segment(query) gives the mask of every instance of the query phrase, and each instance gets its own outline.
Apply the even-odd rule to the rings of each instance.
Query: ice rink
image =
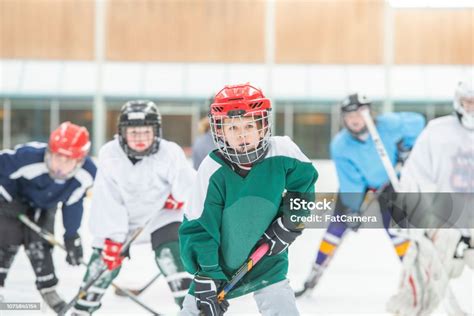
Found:
[[[396,290],[400,269],[400,265],[386,233],[382,230],[361,230],[347,236],[322,278],[320,283],[311,296],[298,299],[297,304],[302,315],[391,315],[385,312],[385,305],[388,299]],[[290,248],[290,264],[289,279],[294,289],[299,289],[308,273],[323,234],[323,230],[307,229],[303,234]],[[34,275],[23,249],[21,249],[14,262],[6,282],[6,302],[41,302],[40,297],[34,286]],[[152,255],[150,244],[140,244],[132,247],[130,261],[126,261],[116,283],[127,288],[137,288],[148,282],[158,271]],[[70,300],[78,290],[85,268],[68,266],[65,260],[65,254],[59,249],[55,249],[54,254],[59,280],[59,292],[66,300]],[[160,278],[145,292],[138,297],[158,312],[168,315],[176,315],[178,311],[164,278]],[[94,315],[147,315],[146,311],[129,299],[116,296],[110,287],[104,298],[102,308]],[[472,271],[465,269],[461,278],[451,282],[453,291],[458,298],[463,309],[473,314],[473,297],[474,277]],[[256,304],[250,294],[230,301],[230,307],[226,315],[258,315]],[[0,315],[40,315],[54,313],[43,308],[41,312],[23,311],[0,311]],[[83,225],[82,232],[86,259],[90,253],[90,235],[86,234],[87,225]],[[56,224],[56,236],[61,237],[62,222],[59,215]],[[439,307],[437,315],[445,315],[444,309]],[[87,224],[87,211],[83,222]]]

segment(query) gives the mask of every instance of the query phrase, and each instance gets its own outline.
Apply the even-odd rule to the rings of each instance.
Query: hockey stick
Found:
[[[400,192],[400,184],[394,168],[390,161],[384,145],[379,135],[372,118],[369,109],[363,109],[361,114],[366,124],[370,134],[373,140],[378,154],[388,175],[395,192]],[[443,268],[441,277],[445,280],[447,286],[446,293],[447,299],[453,310],[456,315],[461,315],[465,314],[461,308],[449,285],[449,276],[441,262]],[[420,240],[425,237],[416,238],[412,235],[407,237],[416,242],[423,242],[430,247],[430,248],[434,253],[434,258],[441,261],[433,244],[434,243],[424,240]],[[437,287],[436,287],[439,295],[443,291]],[[440,295],[440,299],[442,299],[444,295]],[[449,310],[449,307],[445,308]]]
[[[241,266],[233,276],[229,282],[227,282],[217,296],[218,303],[221,303],[225,298],[225,297],[234,287],[261,259],[268,252],[270,248],[269,244],[263,243],[252,253],[245,263],[244,262]],[[201,316],[204,316],[204,313],[202,311],[198,314]]]
[[[267,243],[264,243],[258,247],[251,255],[247,260],[237,271],[228,283],[224,287],[220,292],[217,297],[219,302],[223,301],[225,297],[244,276],[255,266],[268,251],[270,247]]]
[[[115,294],[118,296],[126,296],[123,290],[127,290],[131,293],[136,296],[138,296],[142,293],[148,288],[162,275],[161,272],[157,272],[159,273],[153,277],[150,281],[145,284],[145,285],[138,289],[127,289],[115,287]]]
[[[74,297],[58,314],[62,316],[70,309],[75,305],[78,300],[84,298],[87,294],[88,289],[94,285],[104,274],[110,272],[105,264],[102,264],[98,270],[96,275],[88,281],[85,285],[81,287],[79,291]],[[132,232],[123,245],[122,250],[119,256],[125,256],[128,251],[130,247],[132,242],[138,237],[145,228],[149,221],[146,224]],[[160,315],[151,309],[147,307],[146,309],[154,315]],[[140,306],[144,307],[143,305]]]
[[[67,251],[64,245],[58,241],[52,233],[42,228],[32,221],[24,214],[19,214],[18,218],[21,222],[35,232],[42,238],[44,239],[52,245],[58,247],[63,250],[67,252]],[[115,283],[110,284],[117,290],[124,294],[122,295],[129,297],[133,301],[148,311],[154,314],[158,314],[156,312],[146,305],[139,300],[133,293],[126,289],[123,289],[116,285]],[[80,264],[87,267],[87,263],[80,259]]]

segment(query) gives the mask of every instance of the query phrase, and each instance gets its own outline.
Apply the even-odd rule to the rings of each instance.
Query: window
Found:
[[[432,105],[425,104],[406,102],[404,103],[394,103],[394,104],[393,108],[395,112],[414,112],[422,114],[426,116],[427,116],[427,107],[429,107]]]
[[[11,105],[11,147],[31,141],[48,142],[50,131],[50,101],[44,99],[42,100],[12,100]]]
[[[189,153],[192,141],[192,133],[198,128],[193,126],[192,112],[192,107],[191,102],[187,103],[171,102],[156,102],[162,116],[162,132],[165,139],[175,142]],[[121,107],[127,100],[113,100],[107,103],[107,114],[106,133],[107,141],[112,139],[117,132],[117,123]]]
[[[3,141],[4,133],[3,135],[4,118],[4,113],[3,104],[2,107],[0,109],[0,150],[3,149],[4,143],[3,145]]]
[[[299,104],[294,106],[293,125],[293,138],[294,140],[305,154],[311,159],[329,159],[329,145],[331,138],[331,104]]]
[[[437,117],[448,115],[453,113],[454,111],[452,103],[440,103],[433,105],[434,109],[434,115],[435,119]]]
[[[172,141],[176,143],[182,147],[191,147],[192,139],[191,141],[192,127],[192,115],[184,115],[180,114],[176,115],[170,114],[162,114],[162,126],[163,138]]]
[[[453,107],[451,103],[447,102],[412,102],[406,101],[408,102],[398,102],[394,104],[394,111],[399,112],[403,111],[406,112],[416,112],[424,115],[427,121],[431,120],[438,117],[448,115],[453,113]]]
[[[112,140],[115,134],[117,134],[117,124],[120,111],[116,109],[107,109],[106,120],[106,141],[108,141]]]
[[[86,127],[89,133],[92,142],[93,136],[93,121],[92,104],[93,100],[86,100],[82,101],[78,100],[61,100],[59,103],[59,123],[69,121],[77,125]]]

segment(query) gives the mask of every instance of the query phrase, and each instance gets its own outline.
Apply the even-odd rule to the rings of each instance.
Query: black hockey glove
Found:
[[[0,199],[0,215],[9,217],[13,218],[17,218],[20,214],[25,214],[28,208],[28,206],[21,202],[16,200],[14,200],[10,202],[6,201],[2,196]]]
[[[283,216],[276,219],[269,227],[265,232],[261,239],[260,243],[265,242],[269,244],[270,248],[267,254],[268,256],[272,256],[277,255],[281,253],[286,250],[289,246],[302,232],[302,228],[299,228],[293,223],[285,216]]]
[[[411,152],[411,148],[404,147],[403,140],[402,140],[397,143],[398,156],[397,157],[397,162],[399,162],[403,165],[408,158]]]
[[[80,236],[76,233],[75,237],[69,238],[65,238],[65,246],[67,253],[66,261],[71,265],[74,266],[80,265],[83,257],[83,250]]]
[[[201,311],[201,315],[210,316],[219,316],[224,315],[228,308],[229,304],[225,298],[220,304],[217,298],[218,291],[225,281],[217,280],[201,276],[195,276],[194,280],[195,284],[195,289],[194,293],[196,300],[197,308]]]

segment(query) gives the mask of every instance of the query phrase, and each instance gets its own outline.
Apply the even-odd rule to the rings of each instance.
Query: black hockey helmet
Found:
[[[118,121],[118,131],[119,141],[122,148],[127,155],[128,156],[135,159],[141,159],[146,156],[156,153],[158,150],[162,135],[161,126],[161,117],[158,108],[154,102],[147,100],[134,100],[126,103],[122,106],[120,115]],[[138,152],[130,148],[127,143],[125,135],[127,127],[131,127],[134,126],[153,126],[154,140],[151,146],[144,151]]]
[[[344,113],[345,112],[350,112],[358,110],[360,107],[365,106],[369,106],[370,108],[371,102],[365,95],[357,94],[359,93],[355,93],[349,95],[342,100],[340,104],[341,111]]]
[[[348,126],[345,117],[344,119],[344,114],[347,113],[354,112],[360,109],[361,107],[366,106],[370,109],[371,101],[364,95],[358,93],[354,93],[347,96],[341,101],[339,105],[342,113],[342,123],[353,136],[359,139],[363,138],[367,135],[368,131],[366,126],[359,130],[354,130]]]

